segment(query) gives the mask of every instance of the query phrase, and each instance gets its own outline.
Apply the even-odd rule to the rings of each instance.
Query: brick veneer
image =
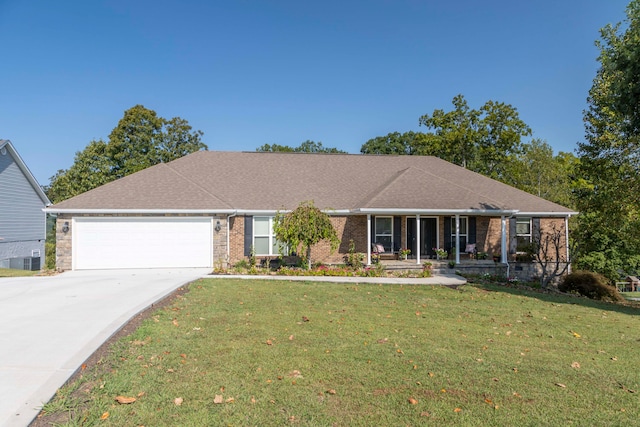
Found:
[[[338,249],[331,253],[329,243],[322,242],[312,248],[312,260],[328,263],[344,263],[344,256],[348,253],[350,241],[353,240],[356,252],[367,253],[367,215],[351,215],[349,216],[332,216],[331,220],[341,242]],[[220,220],[221,230],[213,234],[213,250],[214,256],[213,267],[227,267],[247,258],[244,255],[244,223],[247,217],[239,215],[230,217],[216,216],[212,217],[215,222]],[[56,223],[56,268],[61,271],[72,269],[72,250],[73,222],[70,214],[59,214]],[[476,220],[476,232],[477,250],[489,254],[501,252],[501,218],[478,216]],[[542,230],[550,230],[554,223],[559,230],[564,231],[565,223],[563,218],[541,218],[540,225]],[[86,214],[73,217],[82,217],[117,216],[122,217],[141,216],[209,216],[207,215],[126,215]],[[404,248],[408,246],[406,239],[406,216],[402,216],[401,225],[401,239],[400,246]],[[444,247],[444,217],[440,216],[438,222],[440,247]],[[227,257],[227,220],[229,224],[229,251]],[[69,222],[69,231],[65,233],[62,229],[65,222]],[[566,249],[563,239],[562,255],[566,261]]]

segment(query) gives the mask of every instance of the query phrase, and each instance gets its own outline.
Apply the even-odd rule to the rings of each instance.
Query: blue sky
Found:
[[[106,139],[126,110],[139,103],[166,118],[179,116],[204,133],[203,140],[211,150],[253,150],[266,143],[296,146],[309,139],[356,154],[366,140],[392,132],[419,131],[418,118],[438,108],[450,110],[453,96],[463,94],[473,109],[491,100],[512,104],[537,137],[547,141],[557,151],[573,151],[584,136],[582,113],[598,65],[595,44],[601,27],[624,20],[628,0],[496,0],[474,1],[470,0],[268,1],[124,0],[102,1],[0,0],[0,139],[10,139],[40,183],[45,186],[58,169],[71,167],[75,153],[95,139]]]

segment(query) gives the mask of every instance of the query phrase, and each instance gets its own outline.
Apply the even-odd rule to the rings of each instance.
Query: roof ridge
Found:
[[[410,166],[396,172],[387,180],[383,184],[369,192],[369,193],[358,202],[357,206],[364,206],[378,196],[387,188],[403,175],[410,169],[414,166]]]
[[[170,163],[160,163],[165,166],[174,173],[187,181],[212,197],[223,203],[228,207],[232,209],[232,205],[227,201],[212,193],[208,189],[191,179],[179,172],[170,165]]]

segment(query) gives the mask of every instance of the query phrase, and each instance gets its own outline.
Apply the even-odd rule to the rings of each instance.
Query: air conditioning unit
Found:
[[[11,258],[9,261],[9,268],[14,269],[24,270],[31,271],[36,271],[40,270],[40,257],[26,257],[22,258]]]

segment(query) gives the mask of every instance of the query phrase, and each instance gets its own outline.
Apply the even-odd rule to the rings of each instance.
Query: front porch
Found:
[[[452,267],[448,267],[451,260],[437,260],[433,259],[421,260],[422,264],[417,264],[416,259],[398,260],[383,260],[378,261],[386,269],[384,270],[397,272],[422,270],[424,261],[432,264],[432,271],[434,275],[447,274],[452,274],[458,272],[462,275],[478,275],[487,274],[506,277],[508,270],[508,264],[488,260],[464,259]]]

